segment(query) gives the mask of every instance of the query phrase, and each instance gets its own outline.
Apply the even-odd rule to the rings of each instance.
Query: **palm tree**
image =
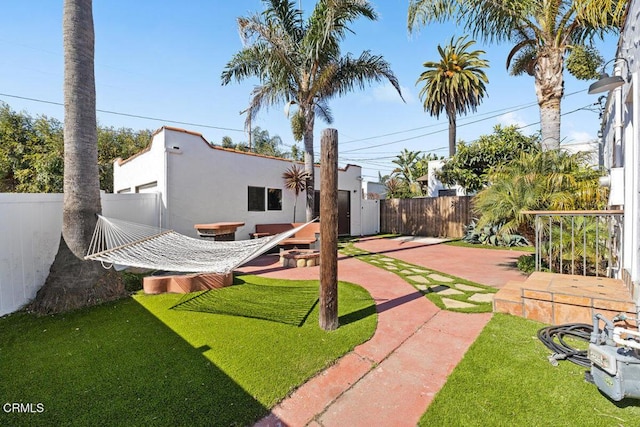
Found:
[[[297,106],[297,110],[291,119],[295,138],[304,140],[305,160],[305,169],[309,174],[308,188],[313,189],[315,181],[313,135],[316,114],[328,123],[332,123],[332,115],[327,103],[332,97],[344,95],[356,87],[363,89],[367,82],[388,80],[401,96],[399,84],[389,65],[382,57],[366,51],[355,57],[349,53],[343,56],[340,49],[340,43],[351,29],[347,26],[361,16],[372,21],[378,17],[368,0],[319,0],[310,16],[304,21],[301,9],[296,8],[294,0],[263,0],[266,9],[259,14],[238,18],[238,26],[245,47],[234,55],[227,64],[221,76],[222,83],[226,85],[233,80],[240,81],[256,76],[261,82],[252,92],[247,120],[256,115],[262,107],[273,105]],[[312,220],[314,212],[314,191],[306,191],[306,218]]]
[[[300,192],[305,191],[307,183],[308,178],[308,174],[306,171],[294,164],[288,169],[283,173],[282,177],[284,180],[286,188],[294,192],[295,196],[294,203],[293,218],[293,222],[295,222],[297,201]]]
[[[422,73],[416,83],[424,82],[424,86],[419,93],[420,98],[424,100],[424,110],[437,118],[443,110],[449,119],[449,156],[454,156],[456,149],[456,114],[465,114],[470,110],[474,112],[487,92],[484,84],[488,83],[488,79],[482,68],[488,67],[489,62],[479,57],[486,52],[480,50],[468,51],[469,47],[476,43],[472,40],[467,41],[465,37],[459,37],[454,44],[453,37],[449,44],[443,48],[438,44],[438,51],[441,59],[437,62],[427,61],[423,65],[427,70]]]
[[[32,310],[41,313],[51,313],[65,311],[119,297],[124,294],[124,287],[116,272],[103,269],[99,263],[82,260],[90,243],[97,219],[96,214],[101,212],[99,181],[95,83],[94,70],[94,32],[92,10],[92,0],[64,0],[63,16],[64,80],[64,186],[62,240],[48,278],[31,305]]]
[[[391,161],[398,166],[392,171],[392,176],[399,178],[399,182],[403,182],[409,196],[421,196],[422,192],[420,184],[416,179],[424,174],[420,157],[420,151],[410,151],[404,148],[403,151]]]
[[[507,69],[513,64],[510,72],[516,76],[525,72],[534,77],[536,94],[540,109],[541,125],[541,137],[543,149],[553,149],[558,147],[560,142],[560,104],[563,94],[563,73],[565,56],[571,57],[575,52],[586,56],[587,69],[580,67],[568,69],[574,76],[584,79],[592,79],[601,60],[596,51],[591,49],[593,39],[618,30],[622,23],[628,0],[562,0],[552,1],[530,0],[410,0],[408,14],[408,27],[410,31],[434,21],[442,22],[452,18],[464,25],[464,30],[476,37],[480,36],[487,42],[517,41],[507,58]]]
[[[474,210],[480,217],[477,227],[481,227],[502,224],[501,233],[517,232],[532,240],[534,233],[533,218],[521,212],[528,210],[578,210],[601,209],[606,202],[606,191],[599,184],[600,171],[592,169],[587,162],[587,153],[570,154],[561,149],[528,153],[524,152],[508,163],[496,166],[489,174],[487,178],[491,185],[480,191],[474,198]]]

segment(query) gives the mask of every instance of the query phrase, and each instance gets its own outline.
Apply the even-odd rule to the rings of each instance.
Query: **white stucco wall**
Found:
[[[439,190],[450,189],[454,189],[456,192],[456,196],[465,196],[466,194],[465,189],[458,185],[452,186],[445,186],[436,176],[436,172],[440,170],[444,164],[445,160],[433,160],[428,162],[428,175],[427,192],[426,197],[439,197]]]
[[[0,193],[0,245],[0,316],[16,311],[33,299],[46,280],[58,249],[61,237],[62,221],[63,194]],[[149,194],[102,194],[101,195],[103,215],[152,226],[158,226],[158,196]]]
[[[640,32],[640,0],[630,0],[626,21],[622,30],[615,58],[623,58],[627,61],[618,60],[608,66],[615,65],[613,74],[621,75],[625,79],[629,76],[631,81],[609,92],[603,119],[603,144],[604,162],[607,169],[614,167],[624,167],[624,203],[623,208],[625,213],[622,267],[629,273],[638,291],[640,280],[640,203],[639,197],[640,185],[640,140],[639,131],[640,117],[638,103],[640,96],[639,88]],[[605,57],[614,58],[614,52],[609,52]]]
[[[284,188],[282,175],[293,163],[289,160],[268,157],[210,146],[200,134],[166,126],[157,132],[149,149],[124,162],[116,162],[114,166],[114,192],[129,188],[133,191],[141,184],[156,181],[163,201],[162,226],[195,237],[194,224],[233,221],[245,222],[245,226],[237,229],[236,239],[247,239],[257,223],[292,222],[295,195]],[[349,191],[351,207],[351,233],[355,235],[361,234],[361,170],[359,166],[349,165],[338,172],[338,189]],[[282,189],[282,210],[248,211],[248,190],[248,186]],[[297,201],[295,221],[303,221],[305,217],[305,203],[304,194],[299,194]],[[320,189],[320,168],[316,167],[315,189]]]

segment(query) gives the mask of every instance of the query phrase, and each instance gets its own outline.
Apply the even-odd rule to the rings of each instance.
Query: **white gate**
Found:
[[[380,229],[380,205],[379,200],[375,199],[362,199],[361,234],[364,235],[374,235],[379,233]]]

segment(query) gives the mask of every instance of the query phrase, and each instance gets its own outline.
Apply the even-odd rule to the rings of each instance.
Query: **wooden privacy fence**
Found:
[[[460,197],[445,197],[402,199],[388,199],[380,201],[380,233],[389,233],[420,236],[458,238],[463,237],[465,226],[471,222],[472,217],[471,208],[472,196],[462,196]]]

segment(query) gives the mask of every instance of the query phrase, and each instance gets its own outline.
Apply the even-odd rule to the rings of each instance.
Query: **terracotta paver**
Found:
[[[517,258],[528,253],[514,250],[507,250],[457,247],[443,244],[425,243],[418,241],[404,241],[400,239],[385,239],[374,237],[362,239],[354,245],[369,252],[377,253],[391,257],[410,263],[421,266],[476,282],[482,284],[500,288],[510,280],[522,281],[528,277],[516,268]]]
[[[367,289],[375,301],[378,314],[378,323],[374,336],[368,341],[357,347],[323,372],[312,378],[274,408],[269,416],[258,422],[255,426],[320,426],[324,427],[381,425],[390,426],[415,426],[437,392],[491,317],[492,313],[476,314],[464,314],[440,310],[417,290],[394,273],[352,258],[339,256],[338,279],[355,283]],[[398,251],[399,242],[388,239],[372,239],[363,243],[362,249],[372,252],[378,251],[388,256],[485,284],[505,283],[509,280],[501,275],[513,276],[510,268],[500,265],[484,269],[484,274],[492,280],[479,280],[475,274],[465,277],[454,270],[441,270],[426,258],[425,249],[432,258],[435,249],[404,242]],[[277,263],[277,256],[264,256],[239,270],[275,278],[318,280],[319,267],[282,269]],[[443,256],[471,264],[469,253],[455,254],[468,248],[454,248]],[[499,262],[509,262],[509,251],[497,251],[505,252]],[[448,246],[437,245],[439,250]],[[483,257],[470,257],[475,260]]]

